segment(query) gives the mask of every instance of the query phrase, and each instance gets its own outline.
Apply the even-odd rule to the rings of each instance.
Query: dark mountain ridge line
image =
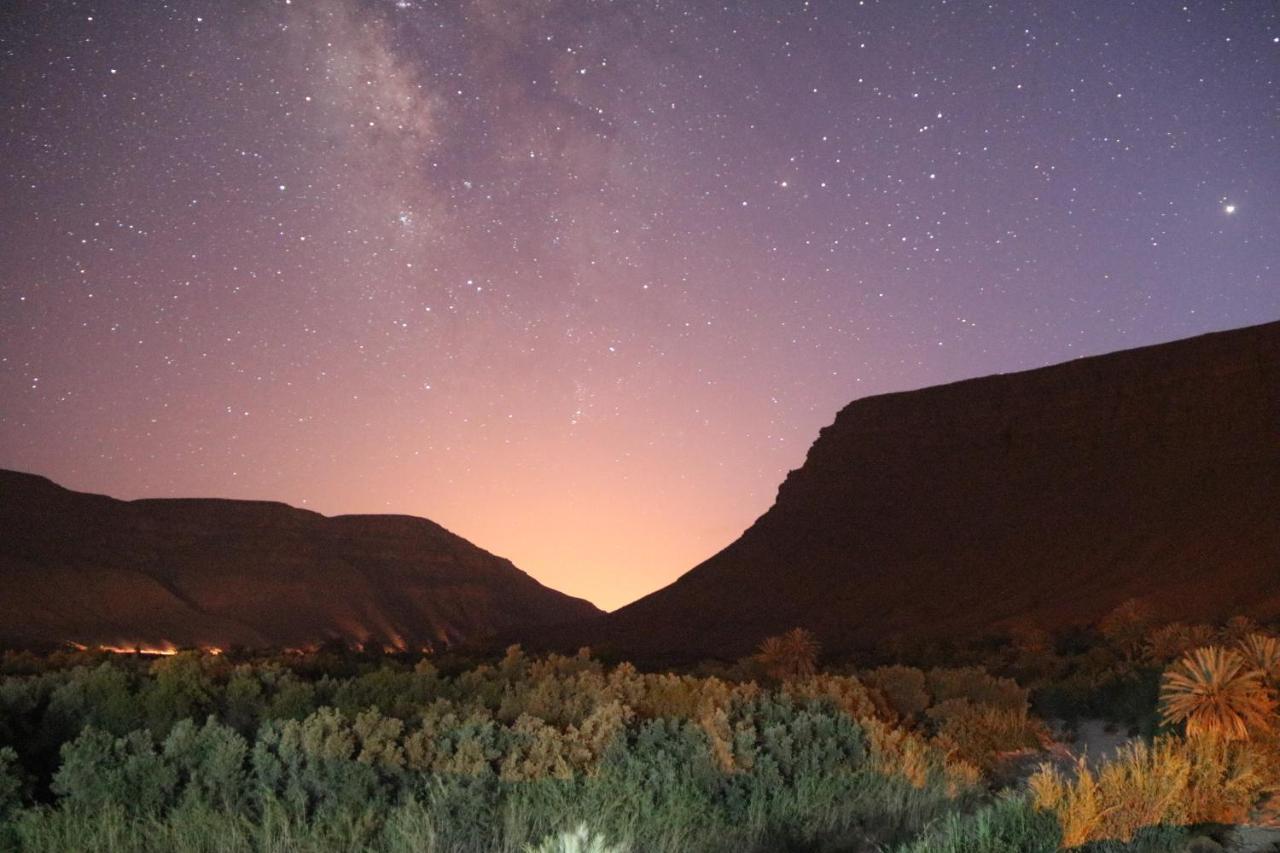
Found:
[[[0,470],[0,641],[16,644],[81,643],[91,645],[305,646],[332,639],[397,649],[435,647],[482,639],[499,631],[582,619],[600,613],[592,604],[549,589],[513,565],[427,519],[406,515],[325,515],[274,501],[248,501],[220,498],[145,498],[127,501],[69,490],[40,475]]]
[[[539,633],[536,644],[567,649],[584,643],[646,661],[678,662],[748,653],[762,637],[800,624],[815,630],[830,651],[841,653],[874,647],[893,637],[918,640],[971,638],[1025,624],[1057,629],[1085,626],[1128,597],[1146,599],[1173,618],[1200,619],[1241,613],[1269,618],[1280,614],[1280,323],[1271,323],[1050,365],[854,400],[821,430],[801,467],[787,473],[774,504],[735,541],[664,588],[588,624]]]
[[[206,498],[120,500],[69,491],[38,475],[0,471],[0,640],[160,639],[181,644],[299,645],[329,638],[401,648],[487,639],[568,648],[591,644],[650,661],[732,656],[750,651],[761,637],[799,624],[814,629],[832,652],[871,647],[889,638],[964,638],[1021,624],[1060,628],[1086,624],[1123,599],[1146,596],[1180,619],[1237,613],[1280,615],[1280,358],[1280,322],[1023,370],[864,398],[845,405],[779,487],[776,502],[734,542],[671,584],[610,614],[548,589],[517,568],[429,520],[406,515],[324,515],[278,502]]]

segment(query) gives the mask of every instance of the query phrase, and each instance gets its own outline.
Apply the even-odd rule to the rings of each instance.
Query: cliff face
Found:
[[[583,639],[614,644],[633,654],[686,657],[746,654],[765,636],[799,625],[813,629],[829,650],[863,648],[896,635],[918,638],[960,637],[1027,623],[1053,628],[1092,622],[1126,598],[1144,598],[1173,618],[1202,619],[1237,613],[1268,617],[1280,614],[1280,322],[1026,371],[854,401],[821,433],[801,469],[789,473],[772,508],[735,542],[670,585],[608,616],[603,631],[583,632]]]
[[[11,642],[72,642],[113,645],[302,646],[332,638],[398,648],[417,648],[594,616],[600,612],[589,603],[546,588],[512,565],[425,519],[403,516],[325,516],[277,503],[197,499],[124,501],[66,490],[41,477],[0,470],[0,640]]]

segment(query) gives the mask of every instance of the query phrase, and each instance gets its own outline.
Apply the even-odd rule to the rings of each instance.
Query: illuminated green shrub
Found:
[[[150,732],[144,729],[120,738],[102,730],[90,727],[62,749],[62,765],[53,778],[52,789],[68,806],[88,812],[114,806],[133,816],[156,814],[173,803],[180,775],[161,755]]]
[[[1044,853],[1054,853],[1060,849],[1061,832],[1053,815],[1037,810],[1023,797],[1002,797],[991,805],[970,814],[955,812],[949,814],[920,839],[902,848],[899,853]]]
[[[228,811],[235,811],[242,807],[248,794],[248,776],[246,764],[249,753],[248,743],[234,730],[210,717],[202,727],[189,720],[179,720],[163,743],[162,754],[165,763],[177,773],[176,787],[185,799]]]
[[[151,677],[141,694],[148,728],[158,736],[165,736],[172,726],[182,719],[202,719],[214,709],[214,690],[212,682],[204,670],[201,656],[196,653],[182,653],[157,660],[151,666]]]
[[[109,663],[103,663],[93,668],[78,667],[66,673],[64,682],[53,691],[49,698],[48,715],[51,723],[73,729],[72,736],[86,726],[93,726],[120,737],[143,726],[145,722],[140,703],[135,694],[135,682],[127,672]]]
[[[501,660],[445,679],[431,665],[372,662],[338,678],[272,662],[241,666],[182,654],[152,664],[133,658],[0,681],[0,725],[32,742],[65,743],[58,765],[49,768],[54,804],[36,809],[13,806],[0,835],[22,849],[58,850],[77,845],[119,850],[320,849],[519,851],[533,841],[573,830],[584,820],[605,843],[658,853],[692,850],[747,851],[825,844],[889,843],[917,831],[968,797],[977,781],[970,766],[948,758],[921,733],[902,731],[877,718],[872,694],[853,676],[818,675],[792,679],[776,691],[712,677],[642,673],[626,664],[608,670],[584,654],[531,659],[515,647]],[[144,725],[150,722],[166,734],[157,740]]]

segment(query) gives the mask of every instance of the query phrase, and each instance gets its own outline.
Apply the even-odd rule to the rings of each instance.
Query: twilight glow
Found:
[[[424,515],[514,562],[547,584],[611,609],[665,584],[730,541],[771,503],[777,485],[839,408],[855,398],[1280,318],[1280,14],[1272,3],[801,2],[763,3],[356,0],[67,2],[17,4],[0,21],[0,466],[42,473],[71,488],[127,496],[217,496],[275,499],[327,513],[388,512]]]

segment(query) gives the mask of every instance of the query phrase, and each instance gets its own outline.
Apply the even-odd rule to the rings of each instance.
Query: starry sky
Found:
[[[771,504],[778,484],[840,407],[858,397],[1025,367],[1280,318],[1280,8],[1274,2],[960,2],[956,0],[737,2],[502,0],[9,1],[0,12],[0,466],[41,473],[71,488],[123,496],[215,496],[275,499],[327,513],[388,512],[424,515],[512,561],[545,583],[612,609],[664,585],[729,542]]]

